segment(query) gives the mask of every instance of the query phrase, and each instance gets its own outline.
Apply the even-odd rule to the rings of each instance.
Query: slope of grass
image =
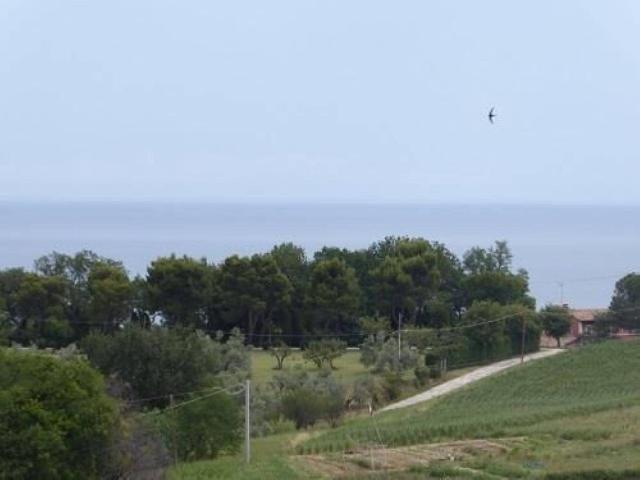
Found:
[[[517,434],[540,422],[576,417],[628,406],[640,405],[640,343],[606,342],[527,364],[490,378],[435,401],[362,420],[355,420],[339,428],[309,440],[297,448],[300,453],[341,451],[369,444],[383,444],[389,446],[408,445],[441,440],[506,436]]]
[[[290,443],[295,434],[289,434],[253,439],[252,444],[252,454],[251,463],[247,465],[242,454],[231,456],[224,456],[214,460],[183,463],[169,470],[168,480],[202,480],[213,479],[246,480],[266,480],[271,479],[294,480],[311,479],[316,478],[309,472],[301,472],[289,464],[287,454]]]
[[[340,357],[334,362],[336,368],[333,372],[337,380],[346,383],[352,383],[356,378],[367,375],[367,369],[360,362],[360,352],[350,350]],[[259,384],[267,383],[277,371],[275,369],[276,361],[267,350],[252,350],[251,357],[252,364],[251,368],[253,381]],[[298,350],[294,350],[285,360],[284,365],[284,369],[295,368],[301,368],[308,371],[315,372],[319,369],[313,364],[305,361],[302,357],[302,352]]]

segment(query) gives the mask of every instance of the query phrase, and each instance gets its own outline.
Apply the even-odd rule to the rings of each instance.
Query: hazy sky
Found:
[[[169,199],[336,201],[640,203],[640,1],[447,1],[300,0],[282,1],[142,0],[110,1],[0,0],[0,199],[162,198]],[[499,116],[492,127],[485,113],[494,104]]]

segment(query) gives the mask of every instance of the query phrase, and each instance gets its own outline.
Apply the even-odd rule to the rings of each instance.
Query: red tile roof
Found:
[[[596,308],[594,309],[573,309],[570,311],[573,318],[581,322],[584,321],[594,321],[596,316],[607,311],[607,309],[603,308]]]

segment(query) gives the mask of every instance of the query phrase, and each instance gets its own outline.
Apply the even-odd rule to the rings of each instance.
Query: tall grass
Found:
[[[352,422],[308,441],[298,447],[298,453],[309,453],[346,450],[363,444],[380,443],[390,446],[397,446],[451,439],[503,436],[516,433],[519,428],[554,418],[576,416],[626,406],[640,404],[640,342],[623,343],[612,341],[589,346],[521,366],[469,386],[457,392],[428,403]]]

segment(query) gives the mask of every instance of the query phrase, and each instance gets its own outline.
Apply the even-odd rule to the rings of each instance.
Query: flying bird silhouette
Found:
[[[498,116],[494,113],[495,107],[492,107],[489,112],[488,114],[488,118],[491,124],[495,123],[494,122],[494,117]]]

